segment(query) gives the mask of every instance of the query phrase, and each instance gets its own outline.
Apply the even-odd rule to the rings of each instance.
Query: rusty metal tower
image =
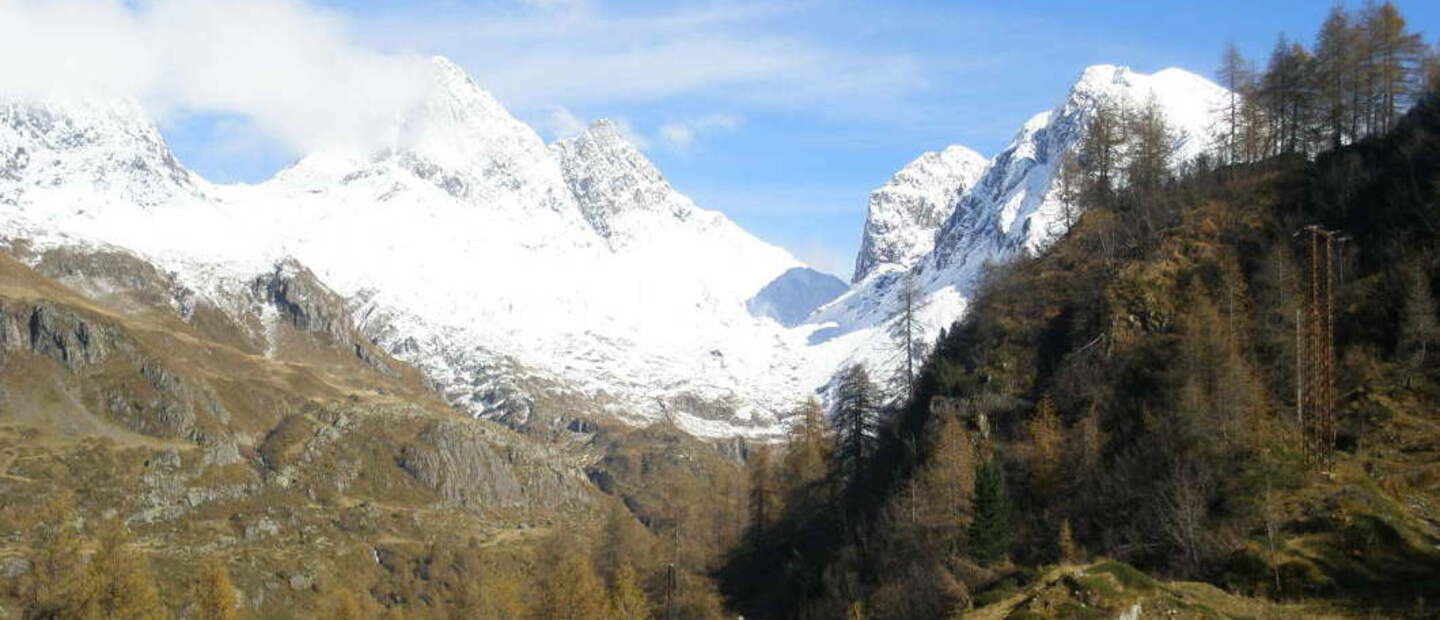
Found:
[[[1337,233],[1312,224],[1297,233],[1306,246],[1309,263],[1309,276],[1301,320],[1297,324],[1297,359],[1299,386],[1299,419],[1308,449],[1323,458],[1335,447],[1336,436],[1334,370],[1335,366],[1334,335],[1334,289],[1338,262],[1336,252]]]

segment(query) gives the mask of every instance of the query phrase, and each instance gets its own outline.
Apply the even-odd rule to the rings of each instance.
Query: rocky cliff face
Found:
[[[0,205],[17,206],[35,199],[59,202],[72,209],[96,208],[96,198],[148,207],[160,205],[176,198],[201,192],[204,184],[173,158],[156,128],[133,101],[118,100],[91,101],[54,99],[42,101],[0,100],[0,182]]]
[[[859,282],[881,266],[911,267],[934,247],[935,236],[939,229],[949,218],[959,200],[981,176],[989,162],[981,154],[962,146],[954,145],[941,151],[922,154],[899,171],[881,187],[870,194],[860,250],[857,256],[852,282]]]
[[[683,222],[693,216],[696,208],[690,200],[674,190],[655,167],[619,131],[613,122],[601,119],[579,136],[554,143],[551,148],[557,155],[567,183],[587,221],[595,231],[615,249],[625,247],[637,234],[663,234],[671,220]]]

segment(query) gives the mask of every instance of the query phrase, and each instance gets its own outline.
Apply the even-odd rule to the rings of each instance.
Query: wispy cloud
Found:
[[[573,137],[583,132],[586,128],[586,123],[567,108],[559,105],[553,105],[548,107],[545,114],[536,125],[546,137],[552,140],[558,140]]]
[[[647,150],[651,148],[651,141],[640,131],[625,117],[613,117],[609,119],[620,133],[624,137],[639,150]]]
[[[796,258],[817,270],[833,275],[847,281],[854,269],[854,253],[846,251],[818,238],[812,238],[792,246],[792,252]]]
[[[907,54],[876,49],[856,50],[796,33],[805,30],[787,27],[785,22],[814,7],[815,2],[741,3],[606,11],[597,6],[559,18],[551,11],[496,12],[480,10],[445,13],[441,19],[396,19],[392,14],[362,24],[374,38],[401,49],[422,40],[473,70],[479,81],[510,106],[527,109],[559,104],[575,109],[600,104],[635,104],[687,97],[749,105],[811,107],[821,100],[835,106],[853,105],[858,108],[878,99],[902,96],[926,85],[920,61]]]
[[[740,116],[731,114],[712,114],[695,118],[663,124],[659,129],[660,135],[670,147],[680,152],[684,152],[690,149],[699,134],[714,132],[731,132],[739,128],[744,122]]]
[[[372,134],[372,126],[404,109],[424,87],[427,65],[419,55],[382,54],[356,41],[345,16],[292,0],[158,0],[133,4],[116,0],[0,0],[0,90],[31,96],[54,96],[76,91],[138,98],[158,116],[199,112],[236,115],[296,152],[362,139]]]

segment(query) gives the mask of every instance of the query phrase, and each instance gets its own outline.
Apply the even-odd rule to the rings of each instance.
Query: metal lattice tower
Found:
[[[1336,233],[1312,224],[1299,232],[1307,246],[1309,262],[1309,285],[1305,301],[1302,321],[1297,326],[1301,336],[1297,339],[1303,350],[1297,352],[1301,389],[1300,401],[1302,431],[1306,437],[1307,446],[1323,457],[1333,450],[1336,440],[1334,367],[1334,290],[1336,264]]]

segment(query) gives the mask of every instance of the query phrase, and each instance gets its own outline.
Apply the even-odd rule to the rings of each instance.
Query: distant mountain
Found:
[[[849,288],[842,279],[805,267],[797,267],[789,270],[761,289],[757,295],[746,302],[747,307],[753,316],[770,318],[787,327],[793,327],[800,324],[816,309],[840,296]]]

